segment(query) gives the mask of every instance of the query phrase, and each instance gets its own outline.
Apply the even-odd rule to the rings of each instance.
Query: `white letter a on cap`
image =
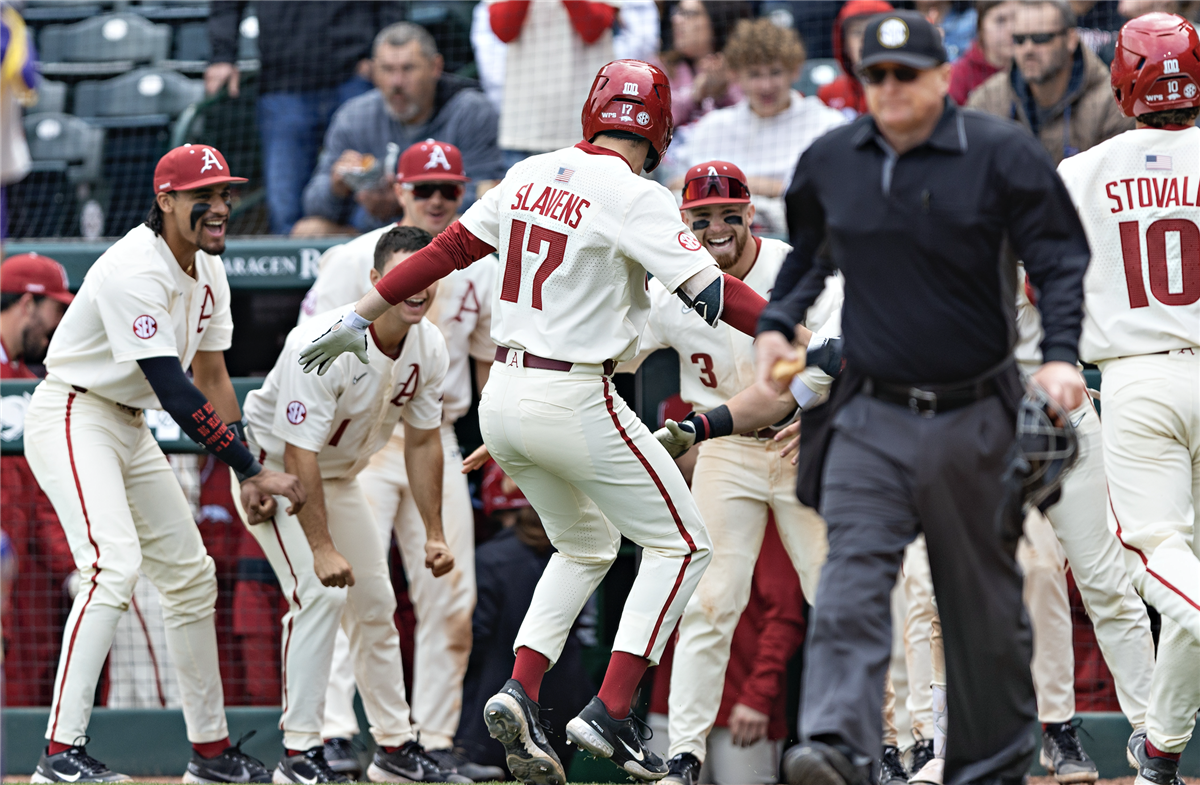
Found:
[[[443,149],[438,145],[432,145],[430,156],[427,162],[424,166],[424,170],[429,170],[440,166],[450,172],[451,167]]]
[[[203,151],[203,156],[202,161],[204,165],[199,172],[203,173],[214,166],[222,171],[224,169],[214,154],[211,149],[205,148]]]

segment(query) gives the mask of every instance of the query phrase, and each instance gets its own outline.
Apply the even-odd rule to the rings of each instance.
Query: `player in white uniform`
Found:
[[[450,361],[445,383],[441,431],[444,453],[442,516],[445,538],[455,559],[455,567],[445,580],[436,580],[418,566],[407,569],[408,590],[417,619],[412,706],[413,720],[429,753],[441,765],[483,782],[504,775],[501,768],[477,766],[451,751],[462,705],[462,686],[471,647],[471,620],[475,602],[474,545],[474,515],[454,425],[469,409],[473,397],[471,361],[482,389],[496,351],[490,337],[491,298],[497,267],[493,256],[444,278],[427,316],[446,338]],[[459,149],[447,143],[428,140],[410,146],[400,157],[395,192],[405,212],[400,226],[416,226],[436,236],[456,218],[466,181]],[[386,543],[393,529],[405,565],[421,564],[426,532],[406,476],[404,430],[398,427],[386,447],[375,455],[359,479]],[[315,313],[354,303],[371,289],[375,244],[390,225],[328,250],[320,261],[320,272],[302,307],[301,323]],[[347,636],[339,630],[326,700],[323,734],[329,767],[353,776],[359,773],[358,756],[349,741],[360,732],[353,706],[355,686]]]
[[[47,379],[35,389],[25,420],[26,456],[38,482],[54,505],[78,566],[81,584],[66,624],[47,731],[48,745],[32,778],[37,782],[90,782],[126,779],[87,754],[84,746],[95,690],[120,617],[128,606],[140,568],[161,593],[167,645],[177,672],[183,713],[194,752],[184,779],[191,782],[268,781],[269,771],[228,742],[214,620],[217,586],[213,561],[207,554],[183,491],[143,417],[144,408],[165,409],[191,437],[234,468],[241,482],[240,495],[253,523],[275,514],[274,494],[286,495],[299,510],[305,494],[295,477],[262,468],[242,442],[241,413],[223,360],[233,335],[229,289],[221,259],[230,209],[230,184],[246,181],[230,176],[226,161],[214,147],[189,145],[171,150],[158,163],[154,175],[155,201],[146,223],[133,229],[95,261],[54,335],[46,355]],[[191,367],[195,384],[183,372]]]
[[[670,87],[660,68],[636,61],[615,61],[599,71],[583,112],[584,140],[576,146],[526,159],[429,246],[393,271],[348,314],[300,355],[306,369],[322,371],[333,356],[352,350],[363,359],[363,331],[370,319],[456,268],[462,268],[498,249],[505,268],[493,302],[492,337],[500,347],[480,405],[481,430],[491,455],[518,484],[540,516],[557,551],[543,575],[517,639],[514,676],[484,708],[489,731],[506,746],[510,770],[523,782],[561,784],[566,777],[538,722],[537,695],[542,676],[558,656],[574,620],[615,559],[622,533],[643,548],[640,570],[628,597],[601,693],[567,727],[572,741],[643,779],[661,779],[667,766],[644,745],[629,709],[633,693],[647,666],[657,661],[667,638],[710,558],[711,548],[699,511],[672,459],[614,391],[610,377],[615,363],[634,357],[649,308],[647,271],[713,325],[720,317],[748,334],[764,302],[753,290],[722,271],[680,218],[674,198],[664,187],[639,176],[644,166],[655,167],[671,138]]]
[[[269,523],[250,528],[272,565],[290,607],[283,619],[282,655],[284,756],[275,772],[274,782],[344,782],[350,779],[327,768],[321,733],[324,697],[338,624],[349,634],[354,666],[377,750],[367,773],[370,781],[468,781],[440,767],[425,754],[410,725],[395,617],[396,601],[387,570],[387,551],[357,476],[403,420],[415,500],[424,521],[423,565],[435,576],[445,576],[455,564],[440,530],[442,453],[440,433],[442,387],[448,362],[443,338],[423,316],[436,291],[436,285],[389,310],[371,329],[368,366],[343,357],[325,376],[305,375],[291,357],[322,331],[318,323],[297,326],[289,335],[283,352],[261,388],[246,397],[246,413],[251,445],[265,465],[292,469],[306,486],[309,502],[297,516],[277,514]],[[393,227],[378,241],[374,279],[429,243],[430,234],[412,227]],[[339,317],[350,305],[330,313]]]
[[[1136,589],[1163,617],[1144,730],[1131,736],[1128,750],[1137,763],[1139,784],[1171,785],[1178,781],[1178,759],[1192,733],[1200,703],[1200,536],[1196,529],[1197,499],[1200,494],[1200,229],[1197,225],[1197,189],[1200,185],[1200,131],[1194,127],[1200,104],[1200,37],[1183,17],[1153,12],[1126,23],[1119,36],[1112,68],[1113,94],[1126,115],[1137,117],[1137,127],[1062,162],[1059,171],[1081,216],[1094,255],[1085,280],[1085,311],[1080,356],[1101,368],[1104,418],[1102,426],[1110,524],[1124,548],[1125,563]]]
[[[795,468],[778,453],[770,427],[703,443],[699,449],[691,487],[713,542],[713,560],[682,615],[675,651],[669,713],[670,771],[664,781],[694,785],[706,755],[706,740],[717,718],[734,630],[746,606],[769,512],[773,510],[779,533],[807,596],[813,596],[826,552],[825,524],[815,511],[800,504],[795,496]],[[753,339],[721,323],[714,330],[694,316],[654,278],[649,282],[651,309],[636,360],[617,369],[633,371],[648,354],[669,346],[679,354],[681,397],[697,412],[719,419],[724,402],[755,383]],[[744,173],[732,163],[712,160],[693,167],[686,174],[682,206],[683,219],[725,272],[742,280],[765,299],[791,246],[778,240],[757,238],[749,232],[755,213]],[[807,326],[815,330],[840,311],[841,283],[832,281],[808,315]],[[762,770],[774,771],[779,761],[767,760]],[[794,399],[782,408],[795,410]]]

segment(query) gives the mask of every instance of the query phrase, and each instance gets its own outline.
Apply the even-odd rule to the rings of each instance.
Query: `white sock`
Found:
[[[934,726],[934,755],[938,758],[945,758],[945,752],[947,732],[947,694],[945,685],[932,685],[932,710]]]

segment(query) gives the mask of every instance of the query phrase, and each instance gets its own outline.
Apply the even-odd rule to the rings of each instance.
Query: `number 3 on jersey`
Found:
[[[1162,219],[1151,222],[1146,231],[1146,242],[1150,290],[1156,300],[1167,306],[1184,306],[1194,304],[1200,297],[1200,229],[1193,221],[1184,219]],[[1130,308],[1149,307],[1149,300],[1144,285],[1139,221],[1119,222],[1121,244]],[[1167,236],[1175,232],[1178,237],[1181,280],[1180,291],[1172,292],[1168,262]]]
[[[525,221],[514,219],[511,226],[500,300],[515,303],[519,300],[523,267],[523,257],[525,250],[541,256],[543,243],[549,246],[544,259],[536,269],[532,283],[531,307],[539,310],[543,309],[542,290],[545,280],[563,263],[568,238],[565,234],[547,229],[536,224],[529,228]],[[528,244],[524,241],[528,230]]]

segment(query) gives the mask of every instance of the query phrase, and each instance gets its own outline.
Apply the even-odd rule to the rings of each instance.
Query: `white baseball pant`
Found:
[[[374,455],[369,465],[358,477],[371,508],[386,552],[394,528],[417,620],[412,703],[413,726],[420,732],[422,743],[429,749],[451,748],[461,714],[463,682],[472,644],[471,621],[476,598],[474,560],[474,518],[467,478],[462,472],[462,457],[452,424],[441,427],[444,452],[442,518],[444,535],[455,560],[454,571],[438,579],[425,566],[425,527],[410,491],[404,456],[403,424],[396,430],[384,449]],[[352,704],[355,686],[347,637],[339,629],[325,706],[323,738],[352,738],[360,732]]]
[[[772,441],[736,436],[700,443],[691,488],[698,507],[703,510],[713,550],[712,561],[682,614],[672,668],[669,710],[671,746],[668,757],[688,751],[704,762],[707,737],[715,722],[721,702],[733,633],[750,598],[754,571],[763,541],[769,510],[774,512],[778,530],[806,596],[813,598],[827,551],[826,525],[817,512],[799,503],[795,495],[796,470],[788,458],[779,458],[779,445]]]
[[[702,756],[703,763],[696,781],[702,785],[772,785],[778,781],[777,775],[784,742],[763,738],[748,747],[735,745],[728,727],[713,728],[706,740],[707,755]],[[668,714],[650,714],[646,720],[654,734],[645,746],[666,760],[673,740],[670,736]]]
[[[673,460],[615,391],[600,365],[576,364],[570,372],[525,368],[519,350],[508,350],[511,363],[495,363],[479,404],[480,428],[491,455],[521,489],[540,517],[550,540],[557,550],[542,575],[513,647],[527,647],[556,662],[575,619],[616,558],[622,534],[643,548],[638,573],[626,602],[613,647],[657,663],[668,638],[711,557],[712,546],[694,499]]]
[[[372,735],[379,746],[399,746],[414,738],[405,694],[398,633],[394,619],[396,603],[387,568],[386,555],[371,511],[357,478],[323,480],[328,530],[336,550],[350,563],[356,584],[348,588],[326,587],[316,577],[312,552],[299,520],[286,512],[288,500],[278,497],[278,511],[272,520],[248,527],[272,565],[289,608],[282,620],[281,658],[283,695],[281,722],[285,749],[305,750],[321,746],[325,696],[337,628],[341,625],[348,634],[356,681],[366,686],[361,695]],[[269,456],[263,465],[278,472],[284,470],[281,458]],[[235,479],[234,498],[244,521]]]
[[[166,643],[166,633],[161,601],[157,590],[141,573],[130,599],[130,608],[120,617],[109,654],[109,685],[106,703],[107,708],[147,709],[152,708],[180,708],[179,687]]]
[[[96,687],[120,617],[128,609],[140,568],[160,592],[168,648],[177,673],[180,697],[189,741],[202,744],[227,737],[214,619],[217,588],[214,563],[208,555],[177,478],[140,413],[53,380],[46,380],[35,389],[25,420],[25,454],[38,482],[54,506],[79,570],[81,583],[66,624],[46,737],[67,745],[86,735]]]
[[[1103,427],[1105,464],[1108,474],[1108,494],[1110,523],[1123,546],[1126,565],[1136,590],[1164,617],[1157,660],[1153,670],[1146,722],[1148,740],[1162,751],[1181,752],[1191,736],[1200,704],[1200,541],[1196,529],[1196,510],[1200,492],[1200,357],[1191,348],[1164,355],[1134,356],[1107,361],[1101,365],[1104,410]]]
[[[903,627],[905,658],[908,687],[907,707],[914,736],[932,740],[934,733],[931,686],[934,682],[931,655],[931,633],[937,614],[933,599],[932,580],[924,536],[919,534],[905,550],[901,579],[902,588],[905,596],[905,615]]]

